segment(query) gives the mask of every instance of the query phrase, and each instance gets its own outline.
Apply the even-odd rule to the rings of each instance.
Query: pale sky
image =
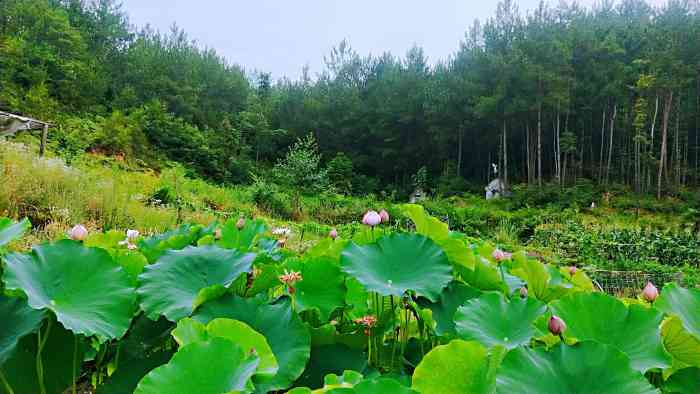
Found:
[[[414,43],[423,48],[431,63],[446,58],[457,50],[465,32],[475,18],[483,21],[495,14],[497,0],[254,0],[121,0],[132,24],[142,27],[148,24],[161,31],[167,31],[174,22],[202,46],[213,48],[230,62],[239,64],[249,71],[258,70],[271,72],[274,79],[286,76],[297,79],[303,66],[308,63],[313,76],[324,69],[323,57],[343,39],[347,39],[353,48],[363,56],[369,54],[379,55],[385,51],[403,56]],[[522,13],[536,7],[540,0],[516,0]],[[589,6],[597,0],[579,0],[580,4]],[[666,0],[648,0],[651,4],[660,5]],[[560,0],[550,0],[551,5]]]

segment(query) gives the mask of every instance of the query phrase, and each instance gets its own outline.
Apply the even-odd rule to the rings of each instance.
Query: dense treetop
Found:
[[[280,171],[267,171],[282,158],[305,157],[287,152],[293,144],[319,150],[321,171],[337,189],[359,193],[383,190],[409,191],[422,167],[427,168],[427,185],[453,191],[492,178],[491,163],[496,163],[505,182],[560,182],[567,185],[584,178],[603,183],[625,183],[639,191],[670,192],[700,182],[700,8],[697,1],[672,0],[658,9],[641,0],[603,1],[591,9],[564,2],[555,7],[542,3],[537,9],[522,12],[512,0],[501,1],[493,18],[469,27],[457,53],[432,65],[418,46],[401,57],[387,52],[379,56],[361,56],[343,41],[326,57],[326,70],[314,77],[305,72],[300,79],[273,81],[265,72],[250,72],[220,57],[214,50],[200,47],[176,27],[166,33],[132,27],[125,12],[113,0],[5,0],[0,3],[0,108],[54,121],[58,125],[50,144],[67,157],[89,150],[121,155],[156,166],[166,159],[180,162],[200,174],[220,182],[249,182],[252,174],[273,179]],[[276,165],[276,169],[291,167],[288,162]]]

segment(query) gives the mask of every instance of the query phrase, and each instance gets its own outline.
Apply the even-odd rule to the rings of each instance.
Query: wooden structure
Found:
[[[48,129],[54,125],[47,122],[2,111],[0,111],[0,137],[10,136],[20,131],[42,130],[40,149],[40,155],[43,156],[45,151],[47,139]]]

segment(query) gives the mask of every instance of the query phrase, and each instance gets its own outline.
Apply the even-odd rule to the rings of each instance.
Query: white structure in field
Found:
[[[494,179],[485,187],[486,197],[487,200],[498,198],[504,195],[505,189],[505,183],[499,178]]]

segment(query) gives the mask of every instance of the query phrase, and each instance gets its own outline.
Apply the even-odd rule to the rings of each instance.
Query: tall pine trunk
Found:
[[[669,91],[666,96],[664,106],[664,112],[662,122],[661,149],[660,153],[659,168],[657,179],[657,198],[660,199],[661,195],[662,179],[666,165],[667,155],[667,145],[668,125],[670,112],[672,107],[673,97],[673,91]]]
[[[462,160],[463,140],[463,134],[464,132],[463,127],[460,126],[458,133],[458,152],[457,163],[457,167],[456,176],[461,177]]]
[[[610,127],[609,140],[608,155],[606,168],[605,175],[605,184],[607,185],[609,182],[609,175],[611,167],[612,157],[614,132],[615,122],[617,114],[617,105],[615,102],[612,116],[610,120]]]
[[[508,188],[508,161],[507,138],[507,126],[505,118],[503,121],[503,182],[507,191]]]
[[[602,120],[601,135],[600,148],[599,163],[598,180],[601,185],[603,181],[604,149],[605,144],[604,143],[605,131],[606,121],[607,109],[607,105],[604,107]]]
[[[538,112],[537,135],[537,161],[538,181],[538,185],[541,189],[542,183],[542,158],[541,127],[542,103],[540,102],[538,106]]]

